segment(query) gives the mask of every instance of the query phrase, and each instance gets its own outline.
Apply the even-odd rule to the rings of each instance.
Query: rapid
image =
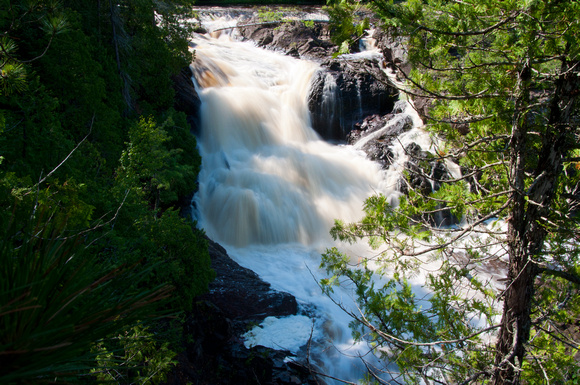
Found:
[[[301,314],[284,318],[269,318],[246,334],[246,346],[259,345],[291,351],[299,360],[307,356],[318,370],[329,376],[355,382],[363,377],[365,369],[358,356],[368,355],[369,347],[353,341],[348,324],[352,320],[334,301],[351,310],[357,309],[349,291],[337,292],[333,301],[321,292],[319,281],[327,275],[319,267],[323,250],[336,245],[328,233],[335,219],[355,221],[361,218],[364,199],[378,192],[396,198],[396,178],[368,159],[361,150],[353,146],[329,144],[321,139],[311,126],[307,100],[311,80],[320,67],[315,63],[260,49],[251,43],[237,41],[227,33],[216,37],[198,34],[192,42],[196,57],[192,66],[195,84],[201,99],[201,129],[198,142],[203,161],[199,179],[199,190],[194,197],[198,226],[203,228],[209,237],[223,245],[234,260],[257,273],[275,289],[288,292],[295,296],[301,308]],[[359,249],[355,252],[360,255],[372,251]]]

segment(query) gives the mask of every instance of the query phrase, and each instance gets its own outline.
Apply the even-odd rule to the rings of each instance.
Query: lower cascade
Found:
[[[368,354],[368,347],[353,343],[348,325],[351,319],[343,310],[321,292],[318,282],[326,274],[319,269],[320,253],[334,245],[329,232],[335,218],[353,222],[361,217],[364,199],[378,192],[395,196],[396,178],[389,178],[379,164],[369,160],[361,150],[353,146],[328,144],[312,129],[308,108],[308,92],[314,75],[321,70],[316,63],[298,59],[258,48],[250,43],[235,41],[226,35],[216,38],[198,35],[192,43],[197,57],[191,67],[201,102],[201,130],[198,141],[203,162],[199,178],[199,190],[193,198],[198,224],[210,238],[222,244],[238,263],[256,272],[275,289],[290,293],[296,297],[302,314],[287,318],[269,318],[246,334],[246,346],[259,345],[290,351],[298,357],[306,357],[321,372],[329,376],[355,382],[364,376],[364,368],[358,356]],[[344,306],[354,306],[349,293],[337,294]]]

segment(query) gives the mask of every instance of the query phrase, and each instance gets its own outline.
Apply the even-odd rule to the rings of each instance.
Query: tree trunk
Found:
[[[510,256],[508,272],[508,286],[504,294],[504,305],[500,331],[498,338],[495,363],[496,367],[494,384],[519,384],[519,372],[525,353],[525,345],[529,339],[531,327],[531,320],[530,315],[534,290],[534,283],[537,273],[536,266],[521,235],[521,229],[516,226],[524,223],[510,220],[508,249]]]
[[[510,150],[510,170],[513,190],[510,217],[508,221],[508,249],[509,259],[507,288],[504,293],[504,304],[501,325],[496,348],[494,384],[517,384],[519,376],[518,370],[524,353],[524,344],[529,339],[531,301],[533,294],[533,287],[534,275],[530,268],[530,258],[525,240],[526,228],[526,201],[523,191],[525,191],[525,176],[526,156],[528,149],[527,137],[528,129],[523,108],[529,104],[529,66],[525,64],[520,72],[517,93],[517,102],[515,107]]]
[[[526,156],[533,150],[527,142],[527,119],[516,111],[512,132],[510,168],[514,191],[512,198],[511,214],[508,224],[508,251],[509,255],[508,282],[504,295],[504,303],[502,319],[496,349],[495,368],[492,382],[497,385],[506,384],[514,385],[520,383],[520,369],[526,353],[526,346],[530,336],[532,301],[534,293],[534,283],[538,273],[537,259],[541,254],[547,234],[545,218],[550,217],[555,192],[562,172],[563,160],[575,145],[574,134],[575,130],[570,126],[579,80],[574,71],[568,71],[569,67],[564,61],[561,71],[562,75],[557,80],[549,109],[548,122],[543,135],[537,163],[526,162]],[[530,168],[535,166],[532,183],[526,186],[524,182],[525,165]],[[523,111],[527,105],[528,97],[524,91],[516,107]],[[520,75],[521,86],[527,89],[523,75],[527,72],[525,67]]]
[[[110,17],[112,29],[112,33],[113,35],[112,37],[114,46],[117,68],[117,69],[120,75],[121,73],[121,64],[119,50],[118,38],[116,28],[117,19],[116,14],[116,10],[113,5],[112,0],[109,0],[110,13]]]
[[[110,14],[110,19],[112,27],[113,41],[118,72],[123,85],[123,90],[122,92],[126,105],[124,112],[124,116],[127,116],[133,107],[133,102],[130,89],[129,78],[126,72],[122,70],[121,62],[121,58],[119,45],[120,33],[123,37],[127,37],[122,27],[122,20],[119,14],[117,3],[113,4],[112,0],[109,0]],[[121,26],[119,32],[117,29],[117,25]]]

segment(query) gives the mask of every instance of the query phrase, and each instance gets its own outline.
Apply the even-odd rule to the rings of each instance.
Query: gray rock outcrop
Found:
[[[361,139],[374,134],[374,137],[366,142],[361,148],[367,155],[370,159],[379,163],[383,169],[387,169],[392,163],[394,159],[392,148],[393,143],[399,135],[411,129],[413,124],[412,119],[406,114],[391,114],[381,116],[375,115],[365,118],[361,124],[357,124],[357,128],[351,132],[348,138],[348,143],[353,144]]]
[[[256,19],[237,29],[244,40],[252,40],[260,47],[271,50],[279,51],[291,56],[312,60],[323,60],[331,56],[336,50],[336,46],[330,41],[330,31],[327,23],[314,22],[308,25],[301,21],[289,21],[283,22],[261,23]]]

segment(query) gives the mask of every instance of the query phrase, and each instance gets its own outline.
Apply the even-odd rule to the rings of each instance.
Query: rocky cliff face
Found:
[[[199,110],[201,105],[201,101],[194,86],[192,79],[193,74],[190,68],[186,67],[181,70],[177,75],[173,76],[173,88],[175,92],[175,102],[174,106],[177,111],[183,112],[187,115],[187,119],[192,133],[197,133],[199,126]]]
[[[354,60],[334,59],[328,60],[322,63],[323,70],[317,73],[313,81],[308,102],[313,127],[325,140],[344,141],[347,136],[365,117],[373,115],[383,115],[392,111],[395,102],[398,98],[398,91],[390,85],[390,81],[382,69],[379,60],[364,58]]]

